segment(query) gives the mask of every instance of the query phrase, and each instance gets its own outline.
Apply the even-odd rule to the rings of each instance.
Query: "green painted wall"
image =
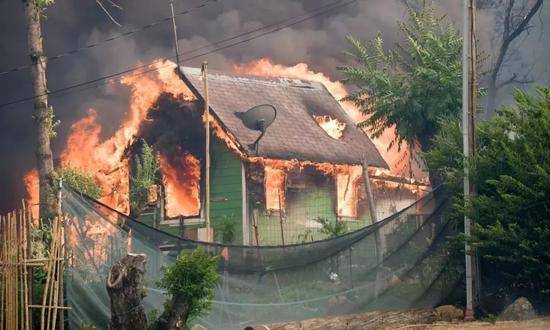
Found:
[[[211,204],[210,208],[211,212],[211,222],[214,229],[217,242],[222,240],[223,227],[232,227],[234,231],[233,239],[228,243],[242,244],[242,176],[241,161],[233,154],[218,140],[214,138],[211,145]]]

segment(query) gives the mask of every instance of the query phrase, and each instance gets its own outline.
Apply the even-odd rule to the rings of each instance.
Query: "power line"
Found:
[[[196,55],[181,59],[182,62],[189,61],[215,52],[239,45],[247,42],[298,24],[303,22],[328,13],[333,10],[348,6],[358,0],[351,0],[347,1],[339,0],[330,4],[319,7],[311,11],[305,17],[299,18],[305,15],[299,15],[279,22],[267,25],[262,27],[242,34],[218,41],[207,46],[203,46],[190,51],[180,53],[179,55],[194,53],[202,49],[208,48],[215,44],[221,44],[238,38],[248,34],[252,34],[266,28],[273,27],[259,34],[255,34],[248,38],[237,41]],[[91,80],[68,86],[43,94],[24,98],[1,104],[0,108],[21,103],[26,102],[45,95],[65,95],[67,91],[70,91],[76,88],[85,86],[100,82],[102,83],[90,86],[76,91],[79,92],[92,88],[96,88],[111,83],[115,77],[128,74],[134,71],[140,71],[130,76],[137,76],[172,66],[171,64],[147,69],[146,68],[155,63],[154,61],[147,64],[142,65]],[[280,23],[291,21],[300,18],[299,20],[286,24]],[[176,55],[165,58],[168,59],[174,59]],[[326,10],[319,11],[322,8]]]
[[[155,21],[148,24],[119,34],[113,35],[102,40],[94,43],[88,44],[84,46],[52,56],[46,57],[48,61],[56,60],[62,58],[72,56],[84,51],[94,48],[101,45],[121,38],[130,36],[142,31],[147,30],[156,26],[170,21],[173,18],[170,16]],[[173,15],[178,16],[185,15],[202,8],[213,2],[217,2],[219,0],[204,0],[201,4],[179,12]],[[27,64],[3,71],[0,72],[0,76],[11,73],[27,69],[33,66],[31,64]]]

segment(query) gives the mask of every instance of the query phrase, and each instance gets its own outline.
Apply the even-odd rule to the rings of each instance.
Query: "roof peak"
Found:
[[[268,85],[275,85],[294,88],[319,89],[324,89],[324,86],[320,82],[282,77],[265,77],[247,74],[239,74],[223,72],[215,70],[208,73],[209,79],[230,80],[242,83],[251,83],[256,84],[260,83]],[[201,68],[180,66],[180,72],[184,75],[201,75]]]

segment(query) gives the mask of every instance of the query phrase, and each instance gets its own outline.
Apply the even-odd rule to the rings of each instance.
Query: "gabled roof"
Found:
[[[301,161],[324,162],[339,164],[361,164],[365,157],[369,166],[389,168],[372,142],[365,133],[358,129],[352,120],[325,87],[320,83],[282,78],[265,78],[219,73],[208,73],[208,79],[210,108],[212,113],[228,131],[234,135],[248,156],[257,156],[255,150],[249,146],[259,137],[260,132],[246,128],[236,113],[245,111],[257,105],[266,104],[273,105],[277,111],[276,119],[259,142],[258,156],[275,159],[296,159]],[[181,67],[182,78],[199,99],[203,100],[203,85],[200,69],[185,67]],[[342,137],[338,139],[331,138],[314,120],[313,116],[328,116],[346,124]]]

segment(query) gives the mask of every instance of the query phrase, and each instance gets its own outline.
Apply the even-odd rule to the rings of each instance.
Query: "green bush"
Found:
[[[171,319],[173,320],[175,311],[179,309],[182,305],[186,311],[186,315],[182,315],[181,321],[188,326],[192,320],[208,312],[211,308],[211,301],[214,297],[214,288],[221,279],[217,271],[219,257],[210,254],[200,249],[190,252],[182,252],[177,258],[175,263],[161,268],[162,276],[158,283],[159,287],[165,289],[172,299],[166,304],[164,312],[157,323],[166,322]]]
[[[157,183],[157,174],[160,167],[158,162],[153,153],[153,149],[143,140],[141,140],[142,146],[141,154],[134,157],[135,166],[134,167],[134,172],[130,179],[131,180],[130,191],[130,199],[131,213],[134,215],[139,214],[147,204],[150,198],[150,187],[156,183]]]
[[[336,220],[337,221],[333,222],[325,218],[319,217],[314,219],[314,220],[322,225],[322,227],[320,230],[321,233],[326,235],[331,238],[334,237],[340,236],[346,233],[348,230],[344,222]]]
[[[79,192],[83,193],[97,200],[101,195],[102,191],[98,184],[97,184],[93,175],[82,170],[70,166],[70,165],[62,168],[59,175],[63,183],[71,187]]]
[[[480,259],[483,281],[485,289],[503,289],[510,296],[522,295],[549,307],[550,295],[550,191],[550,88],[537,88],[535,95],[520,91],[515,92],[515,106],[502,108],[494,119],[479,124],[476,131],[476,155],[465,162],[462,156],[462,142],[459,123],[446,122],[442,131],[434,140],[434,149],[425,155],[430,167],[440,169],[448,179],[448,185],[456,197],[449,215],[461,224],[465,212],[474,222],[471,244]],[[464,206],[462,191],[463,168],[464,162],[468,166],[478,194]],[[460,240],[464,243],[464,235],[459,235]],[[456,256],[463,259],[463,251]]]

